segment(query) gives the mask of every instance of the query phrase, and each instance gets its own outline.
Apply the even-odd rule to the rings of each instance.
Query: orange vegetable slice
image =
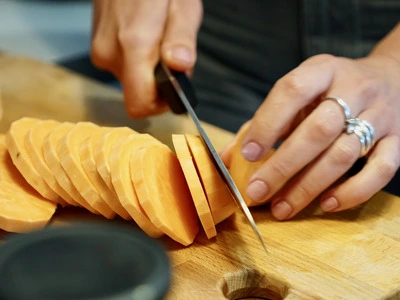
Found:
[[[257,169],[271,156],[273,152],[272,150],[268,153],[260,160],[255,162],[251,162],[245,159],[241,153],[242,141],[245,134],[247,132],[248,126],[242,126],[235,138],[235,143],[232,148],[231,151],[229,166],[229,170],[230,174],[242,196],[244,200],[249,207],[254,206],[260,205],[260,203],[251,200],[248,196],[246,192],[249,181],[250,178]]]
[[[108,219],[111,219],[115,217],[115,212],[108,206],[95,187],[83,168],[80,157],[79,149],[84,140],[91,135],[96,133],[99,128],[100,127],[90,122],[78,122],[59,140],[57,150],[60,162],[65,171],[78,191],[88,204],[102,215]]]
[[[188,186],[199,218],[205,233],[208,239],[216,236],[216,230],[212,214],[201,182],[198,174],[191,154],[185,136],[180,134],[173,134],[172,139],[175,150],[177,156],[185,177]]]
[[[109,164],[111,172],[112,183],[117,194],[121,204],[140,228],[147,234],[152,237],[159,237],[164,233],[156,227],[151,221],[146,213],[141,206],[133,184],[131,178],[131,171],[129,162],[131,153],[137,148],[142,146],[147,143],[159,144],[160,142],[148,134],[134,134],[127,137],[123,137],[113,145],[109,158]]]
[[[60,125],[60,122],[53,120],[44,120],[46,121],[41,121],[29,129],[25,137],[25,147],[27,151],[36,170],[42,178],[61,198],[59,198],[59,202],[62,206],[71,205],[76,206],[80,205],[63,189],[54,176],[52,172],[46,163],[44,157],[42,147],[44,140],[52,129]]]
[[[58,143],[64,136],[74,125],[74,123],[67,122],[63,122],[58,126],[52,129],[44,140],[42,145],[43,149],[43,155],[46,163],[49,168],[58,182],[61,186],[70,196],[77,203],[82,207],[86,209],[95,214],[99,214],[95,209],[90,206],[87,202],[80,194],[61,165],[57,151]]]
[[[23,233],[43,228],[51,219],[56,210],[57,204],[47,200],[34,190],[26,181],[13,163],[6,147],[5,135],[0,135],[0,224],[0,228],[9,232]]]
[[[159,143],[152,143],[138,148],[131,154],[130,163],[131,177],[141,205],[154,225],[174,240],[185,246],[192,244],[199,230],[197,213],[185,178],[176,155],[166,145]]]
[[[218,224],[226,219],[234,213],[238,208],[229,190],[217,169],[206,147],[199,136],[187,134],[185,136],[195,163],[198,172],[208,201],[215,225]]]
[[[98,172],[104,181],[111,190],[114,190],[111,177],[111,172],[109,164],[109,158],[112,148],[113,144],[121,138],[130,136],[132,134],[137,134],[137,132],[128,127],[119,127],[109,132],[94,144],[94,159],[96,163]]]
[[[32,118],[21,118],[11,124],[6,136],[6,140],[7,148],[14,164],[28,183],[39,193],[45,198],[58,203],[59,201],[59,195],[47,184],[36,170],[26,149],[24,144],[25,136],[29,129],[39,123],[40,120]]]
[[[81,144],[80,151],[80,155],[83,168],[91,181],[99,193],[102,198],[107,203],[109,207],[121,217],[126,220],[130,220],[132,219],[128,213],[118,200],[118,197],[113,187],[111,190],[99,173],[97,169],[96,163],[94,159],[94,147],[100,139],[104,137],[104,135],[116,128],[102,127],[95,133],[89,137]]]

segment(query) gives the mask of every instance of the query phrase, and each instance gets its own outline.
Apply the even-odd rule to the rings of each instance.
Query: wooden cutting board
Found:
[[[288,222],[277,222],[270,215],[267,206],[251,209],[268,249],[268,254],[264,253],[250,227],[239,212],[219,225],[217,237],[208,241],[203,232],[199,234],[194,244],[185,248],[166,238],[159,239],[167,247],[173,268],[173,281],[167,299],[174,299],[400,299],[400,198],[381,192],[364,205],[355,209],[335,214],[323,214],[316,205],[312,205],[297,217]],[[74,122],[84,120],[94,121],[102,125],[129,126],[141,132],[148,132],[171,146],[171,133],[196,132],[188,119],[168,114],[139,121],[130,120],[125,112],[121,93],[99,83],[51,65],[20,57],[8,56],[3,53],[0,57],[0,84],[4,113],[0,128],[1,132],[5,132],[13,120],[26,116],[45,118]],[[54,219],[53,224],[66,224],[77,219],[96,218],[81,210],[63,209]],[[205,124],[208,133],[217,148],[221,148],[232,138],[232,134],[212,126]],[[0,238],[8,235],[4,232],[0,232]]]

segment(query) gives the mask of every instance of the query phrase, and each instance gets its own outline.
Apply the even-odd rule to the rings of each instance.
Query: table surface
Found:
[[[309,299],[400,299],[400,198],[384,192],[380,192],[361,207],[335,214],[323,214],[314,203],[291,221],[278,222],[272,218],[266,206],[251,209],[268,249],[268,255],[263,251],[249,225],[241,214],[237,213],[217,226],[218,237],[208,240],[202,231],[191,246],[184,248],[165,236],[158,240],[166,246],[172,265],[173,280],[167,299],[236,299],[240,298]],[[171,133],[196,133],[195,128],[186,117],[167,114],[142,120],[130,120],[126,114],[120,92],[94,81],[54,66],[26,58],[0,54],[0,84],[4,113],[0,126],[1,132],[5,132],[12,121],[24,116],[75,122],[85,120],[108,126],[129,126],[138,131],[150,133],[171,147]],[[67,224],[80,219],[100,218],[78,209],[62,209],[54,218],[51,224]],[[218,150],[229,142],[233,134],[205,123],[206,130]],[[0,232],[0,238],[8,236],[6,232]]]

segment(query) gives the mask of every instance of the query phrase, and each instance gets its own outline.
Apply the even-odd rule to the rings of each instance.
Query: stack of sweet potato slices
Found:
[[[90,122],[71,123],[29,118],[22,118],[12,123],[4,139],[3,152],[9,153],[10,162],[8,166],[15,173],[22,176],[15,185],[19,186],[19,181],[29,183],[34,193],[31,200],[25,200],[33,206],[40,202],[43,212],[39,223],[28,219],[32,212],[24,207],[16,200],[12,207],[15,211],[15,221],[4,209],[0,209],[0,228],[8,231],[21,232],[39,228],[49,222],[57,206],[77,206],[109,219],[118,216],[128,221],[132,220],[148,235],[156,238],[165,234],[182,245],[190,245],[198,234],[200,222],[207,237],[212,239],[217,233],[215,226],[233,214],[237,208],[228,189],[224,184],[207,151],[200,138],[193,135],[173,135],[174,151],[149,134],[139,133],[127,127],[102,127]],[[17,218],[18,210],[25,212],[26,220]],[[0,200],[6,202],[1,207],[8,205],[5,195]],[[2,176],[0,184],[6,180]]]

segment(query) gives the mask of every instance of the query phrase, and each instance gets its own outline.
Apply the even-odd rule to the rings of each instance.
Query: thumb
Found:
[[[202,19],[203,13],[203,9],[201,0],[171,0],[170,4],[169,13],[164,36],[161,47],[161,56],[167,65],[173,69],[179,71],[187,71],[193,68],[196,58],[197,35]]]

